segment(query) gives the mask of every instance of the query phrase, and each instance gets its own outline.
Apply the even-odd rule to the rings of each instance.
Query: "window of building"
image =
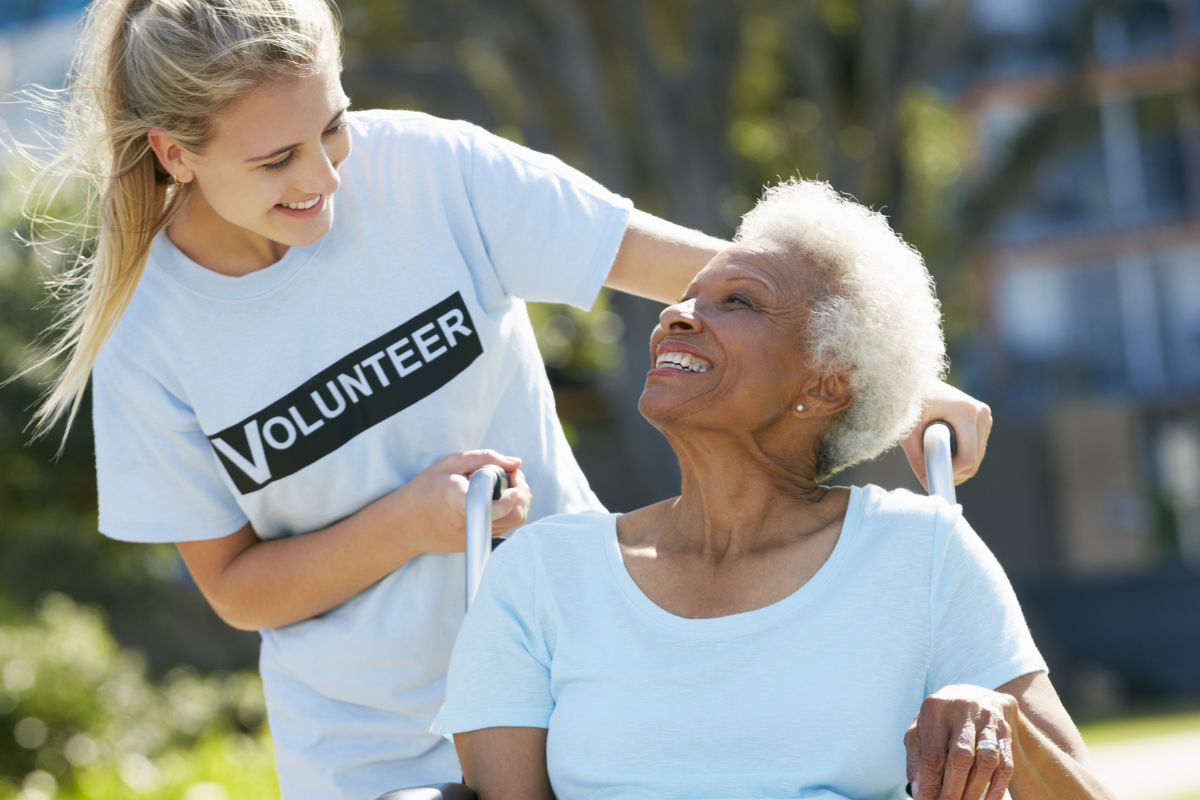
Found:
[[[1090,264],[1023,266],[1006,270],[997,277],[993,299],[1004,365],[992,390],[1021,408],[1040,406],[1054,398],[1074,394],[1110,394],[1161,399],[1200,390],[1200,248],[1191,246]]]

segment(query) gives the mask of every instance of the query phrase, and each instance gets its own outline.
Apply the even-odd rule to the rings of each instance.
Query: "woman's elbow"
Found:
[[[262,624],[254,620],[250,616],[243,617],[233,614],[226,614],[218,613],[218,617],[228,625],[238,630],[245,631],[259,631],[273,626]]]
[[[209,605],[220,619],[229,626],[241,631],[257,631],[276,626],[270,624],[261,613],[255,613],[255,609],[247,603],[241,603],[231,598],[214,597],[206,594]]]

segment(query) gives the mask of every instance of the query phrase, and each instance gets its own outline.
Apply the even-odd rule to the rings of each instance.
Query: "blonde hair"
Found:
[[[848,372],[854,404],[837,415],[823,434],[817,467],[818,479],[824,479],[856,463],[877,456],[898,442],[918,421],[924,402],[947,368],[939,305],[932,280],[919,253],[901,239],[883,216],[839,194],[827,183],[792,179],[767,189],[762,199],[743,219],[736,241],[765,240],[775,243],[808,268],[815,270],[819,287],[810,299],[804,345],[811,368],[825,374]]]
[[[68,432],[76,416],[95,361],[132,299],[154,239],[183,205],[190,190],[164,172],[149,145],[147,131],[159,127],[187,150],[201,154],[211,138],[216,116],[232,102],[265,83],[316,72],[327,55],[340,59],[340,34],[334,12],[325,0],[93,0],[87,13],[80,52],[62,94],[41,96],[62,124],[62,140],[55,155],[41,166],[26,196],[26,213],[38,234],[33,243],[50,244],[54,232],[78,242],[73,266],[51,283],[53,296],[65,300],[54,342],[24,373],[64,356],[67,360],[34,413],[34,437],[42,436],[66,415]],[[45,210],[73,179],[82,179],[86,186],[84,212],[73,220],[59,220]]]

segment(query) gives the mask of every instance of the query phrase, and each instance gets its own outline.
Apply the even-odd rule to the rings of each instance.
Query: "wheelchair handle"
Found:
[[[492,549],[492,501],[499,499],[502,492],[509,487],[509,475],[501,468],[494,465],[485,465],[470,475],[466,499],[466,606],[468,610],[478,589],[484,567]]]
[[[923,435],[923,443],[928,491],[930,495],[940,496],[952,505],[956,504],[954,477],[952,458],[956,451],[956,439],[953,428],[947,422],[939,420],[930,423],[925,429]]]

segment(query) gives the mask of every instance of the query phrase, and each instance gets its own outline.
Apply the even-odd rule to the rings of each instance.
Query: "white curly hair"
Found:
[[[745,215],[734,241],[743,242],[767,240],[817,273],[804,335],[804,345],[812,368],[823,375],[849,371],[849,387],[854,399],[852,405],[836,416],[822,438],[817,473],[822,480],[858,462],[874,458],[898,442],[918,421],[924,398],[943,375],[947,366],[939,306],[932,280],[919,253],[901,239],[881,215],[836,192],[827,182],[792,179],[767,189],[755,207]]]

